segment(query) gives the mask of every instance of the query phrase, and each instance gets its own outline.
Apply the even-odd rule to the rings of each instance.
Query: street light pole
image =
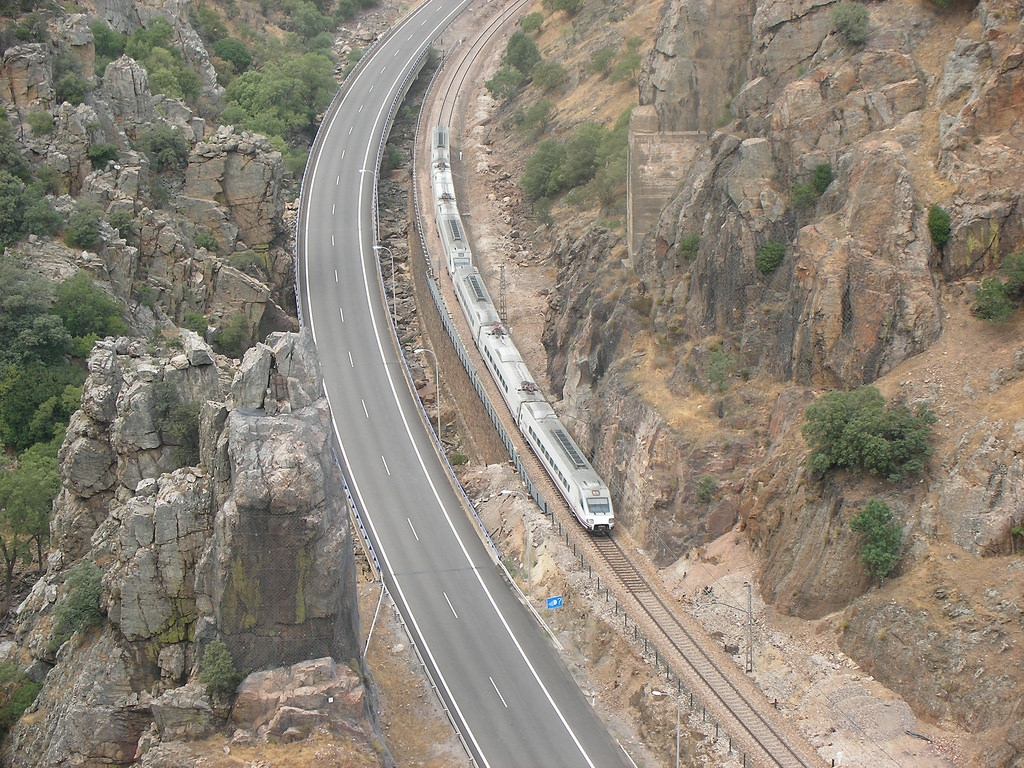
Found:
[[[440,399],[440,391],[439,370],[438,359],[436,355],[432,350],[425,348],[418,348],[413,350],[413,354],[420,354],[424,353],[429,354],[433,357],[435,370],[435,388],[436,392],[435,399],[435,405],[437,413],[437,435],[438,443],[441,444],[441,422]]]
[[[396,291],[395,268],[394,257],[393,253],[389,247],[381,245],[374,245],[373,250],[378,251],[383,250],[387,252],[390,258],[392,297],[393,313],[396,325],[398,320],[397,311],[397,296]]]

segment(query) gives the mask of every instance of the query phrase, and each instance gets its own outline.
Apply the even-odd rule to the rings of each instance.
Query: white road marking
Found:
[[[344,311],[343,307],[339,307],[339,311],[342,324],[343,323],[345,322]]]
[[[363,108],[363,106],[361,103],[357,110],[357,113],[361,113]]]
[[[332,216],[335,215],[336,211],[336,203],[332,203]]]
[[[493,679],[494,678],[488,677],[495,691],[505,708],[508,708],[507,702],[505,701],[496,684]]]
[[[443,595],[456,619],[460,618],[459,617],[453,605],[446,592],[443,591]]]
[[[364,399],[361,399],[361,403],[363,408],[365,417],[368,419],[369,417],[368,410]]]
[[[335,268],[334,273],[336,283],[340,282],[339,281],[338,271]]]
[[[333,234],[331,236],[331,244],[333,248],[335,245],[335,238]]]
[[[388,476],[391,476],[391,473],[386,461],[385,457],[382,455],[381,457],[383,465]]]
[[[348,356],[350,363],[350,367],[354,368],[354,362],[351,351],[348,352]]]
[[[407,520],[414,536],[417,541],[421,541],[420,540],[417,534],[410,518],[407,517]]]

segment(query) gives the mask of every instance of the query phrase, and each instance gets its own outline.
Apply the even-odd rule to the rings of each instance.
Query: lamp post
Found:
[[[656,701],[666,697],[673,699],[676,705],[675,742],[675,768],[679,768],[680,756],[680,701],[678,695],[674,696],[665,691],[655,689],[651,689],[651,695]]]
[[[438,358],[432,350],[425,348],[418,348],[413,350],[413,354],[429,354],[434,358],[435,376],[435,388],[436,392],[435,401],[435,405],[437,413],[437,435],[438,443],[441,444],[441,423],[440,400],[440,388]]]
[[[374,245],[373,248],[375,252],[382,250],[386,251],[390,257],[391,275],[392,299],[393,308],[392,310],[397,326],[397,298],[396,289],[395,266],[393,253],[389,247],[381,245]]]

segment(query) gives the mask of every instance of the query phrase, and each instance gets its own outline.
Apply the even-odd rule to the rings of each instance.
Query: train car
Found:
[[[478,338],[478,348],[507,405],[517,424],[520,420],[522,406],[526,403],[547,402],[535,383],[517,348],[502,325],[496,324],[490,329],[484,328]]]
[[[524,404],[521,410],[520,430],[542,462],[554,482],[568,503],[578,521],[588,530],[595,533],[609,533],[614,526],[614,518],[609,489],[583,455],[547,402]]]
[[[452,279],[456,295],[473,334],[473,338],[517,425],[581,524],[592,532],[609,532],[615,524],[610,494],[607,487],[576,445],[536,385],[518,350],[505,329],[478,270],[473,264],[471,252],[456,201],[450,163],[449,133],[446,126],[436,126],[432,132],[431,155],[431,184],[434,201],[435,222],[444,252],[445,264]]]
[[[465,267],[458,271],[454,279],[455,293],[462,307],[465,317],[473,332],[474,342],[479,346],[478,336],[486,329],[490,329],[496,324],[500,325],[500,318],[488,293],[478,270],[474,267]]]

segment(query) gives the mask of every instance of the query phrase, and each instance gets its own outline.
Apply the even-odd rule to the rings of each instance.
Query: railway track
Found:
[[[647,581],[613,537],[592,537],[593,548],[640,608],[658,628],[664,641],[674,649],[689,668],[688,678],[702,690],[697,692],[720,703],[718,715],[720,725],[742,742],[753,743],[753,750],[748,746],[751,758],[760,764],[782,768],[816,768],[821,762],[800,752],[763,713],[768,702],[756,702],[733,681],[737,670],[724,670],[703,648],[706,639],[696,637],[694,632],[684,625]]]
[[[747,755],[743,765],[761,765],[776,768],[818,768],[824,765],[806,742],[788,736],[768,703],[739,670],[720,663],[704,650],[713,643],[696,628],[688,628],[666,604],[613,536],[589,536],[578,524],[554,483],[522,438],[496,386],[480,360],[477,369],[484,372],[480,378],[506,432],[514,438],[521,462],[535,487],[548,506],[553,520],[562,526],[586,559],[613,574],[616,584],[610,585],[620,603],[635,610],[634,623],[642,614],[657,630],[645,632],[677,675],[688,686]],[[429,123],[456,126],[462,121],[458,112],[459,99],[473,73],[473,62],[527,5],[527,0],[515,0],[490,17],[469,42],[469,47],[448,59],[453,72],[436,85],[440,105]],[[476,350],[461,311],[449,312],[466,349]],[[450,282],[442,277],[438,285],[448,307],[457,306]],[[439,246],[435,233],[420,221],[420,232],[432,234],[423,243],[431,249]],[[418,197],[417,216],[423,201],[430,200],[429,193]]]
[[[437,124],[454,125],[455,111],[460,94],[464,92],[464,87],[471,74],[474,62],[479,55],[495,38],[505,25],[511,21],[528,6],[530,0],[515,0],[500,9],[498,13],[489,18],[484,26],[471,41],[469,50],[460,53],[455,63],[456,68],[439,91],[441,106]]]

